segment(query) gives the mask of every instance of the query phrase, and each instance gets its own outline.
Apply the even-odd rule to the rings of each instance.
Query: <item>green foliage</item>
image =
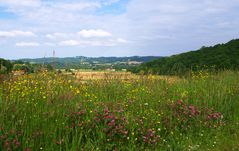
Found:
[[[46,67],[48,71],[53,71],[54,69],[52,65],[48,64],[47,63]]]
[[[7,68],[5,66],[1,65],[0,66],[0,74],[6,74],[7,72]]]
[[[11,62],[8,60],[7,60],[0,58],[0,74],[6,74],[10,72],[11,72],[13,66]]]
[[[14,71],[24,70],[26,72],[30,71],[29,70],[28,66],[24,64],[14,64],[13,68],[13,72]]]
[[[47,64],[43,66],[42,64],[37,64],[31,63],[24,61],[19,60],[15,61],[12,62],[7,60],[3,59],[0,58],[0,74],[7,74],[11,72],[12,71],[16,71],[23,70],[27,73],[32,73],[41,71],[43,68],[49,71],[53,71],[53,68],[51,64]]]
[[[213,71],[226,69],[237,70],[239,69],[239,39],[235,39],[237,40],[232,40],[225,44],[220,44],[210,47],[205,47],[205,46],[200,49],[196,51],[191,51],[189,52],[162,58],[145,63],[137,67],[131,69],[133,72],[138,73],[143,70],[145,73],[149,73],[167,75],[182,75],[188,72],[193,71],[200,69],[212,69]]]

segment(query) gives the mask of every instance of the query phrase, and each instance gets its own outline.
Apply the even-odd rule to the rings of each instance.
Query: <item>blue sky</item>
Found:
[[[202,1],[194,0],[0,0],[0,57],[9,59],[47,57],[51,56],[54,49],[57,57],[77,56],[127,56],[138,55],[143,56],[147,55],[166,56],[200,48],[202,46],[208,46],[220,43],[224,43],[232,39],[239,38],[239,0],[200,0]]]

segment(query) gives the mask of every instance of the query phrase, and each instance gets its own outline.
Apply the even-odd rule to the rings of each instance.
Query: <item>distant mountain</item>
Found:
[[[212,68],[216,70],[227,69],[233,69],[231,70],[239,69],[239,39],[234,39],[236,40],[232,40],[225,44],[218,44],[214,46],[208,47],[202,47],[201,49],[194,51],[192,51],[175,55],[168,57],[164,57],[151,61],[144,63],[139,66],[132,68],[131,70],[136,73],[142,72],[146,73],[161,74],[171,75],[178,74],[182,74],[186,72],[191,70],[195,70],[199,68],[209,68],[214,67]]]
[[[78,56],[76,57],[54,58],[51,57],[47,58],[27,59],[20,59],[16,61],[19,61],[28,62],[36,64],[51,64],[55,66],[55,68],[61,69],[65,68],[78,69],[95,69],[114,68],[122,68],[120,69],[126,68],[126,69],[132,66],[138,65],[145,62],[152,61],[152,60],[160,58],[161,57],[153,56],[142,56],[122,57],[92,57]]]

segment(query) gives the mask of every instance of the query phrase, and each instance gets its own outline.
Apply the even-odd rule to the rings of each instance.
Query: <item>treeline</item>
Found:
[[[175,55],[169,57],[165,57],[141,64],[141,65],[130,69],[132,72],[137,73],[142,73],[146,74],[151,73],[151,74],[172,75],[183,75],[188,72],[197,70],[206,69],[214,70],[215,71],[227,69],[234,70],[238,70],[239,68],[239,39],[234,39],[236,40],[232,40],[225,44],[218,44],[214,46],[208,47],[203,46],[200,50],[192,51]]]
[[[54,58],[46,58],[26,59],[20,59],[21,61],[34,63],[41,64],[45,63],[46,64],[52,64],[54,61],[54,67],[58,69],[87,69],[104,70],[108,68],[121,69],[127,69],[135,65],[129,64],[127,63],[131,61],[136,62],[147,62],[161,57],[153,56],[141,56],[121,57],[92,57],[78,56],[76,57]]]
[[[20,61],[13,61],[7,60],[0,58],[0,74],[8,74],[12,72],[13,71],[20,71],[20,70],[25,72],[26,73],[31,73],[38,72],[42,70],[53,70],[53,69],[52,65],[48,64],[43,65],[41,64],[32,64],[28,62]]]
[[[27,59],[19,59],[22,61],[38,63],[51,63],[54,61],[58,63],[66,64],[71,63],[80,64],[78,63],[85,62],[92,63],[96,62],[101,63],[109,63],[120,62],[135,61],[142,62],[146,62],[150,61],[154,59],[161,58],[157,56],[140,56],[122,57],[91,57],[79,56],[75,56],[77,57],[73,57],[57,58],[51,58],[53,57],[45,58]]]

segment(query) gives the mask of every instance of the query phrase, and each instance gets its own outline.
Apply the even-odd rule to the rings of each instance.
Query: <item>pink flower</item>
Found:
[[[14,143],[17,148],[20,147],[20,142],[16,139],[14,139]]]
[[[115,124],[115,120],[113,119],[109,124],[108,122],[108,126],[114,126]]]
[[[182,100],[178,100],[177,104],[178,103],[180,106],[182,104]]]
[[[194,110],[195,108],[195,107],[191,105],[190,104],[189,109]]]

